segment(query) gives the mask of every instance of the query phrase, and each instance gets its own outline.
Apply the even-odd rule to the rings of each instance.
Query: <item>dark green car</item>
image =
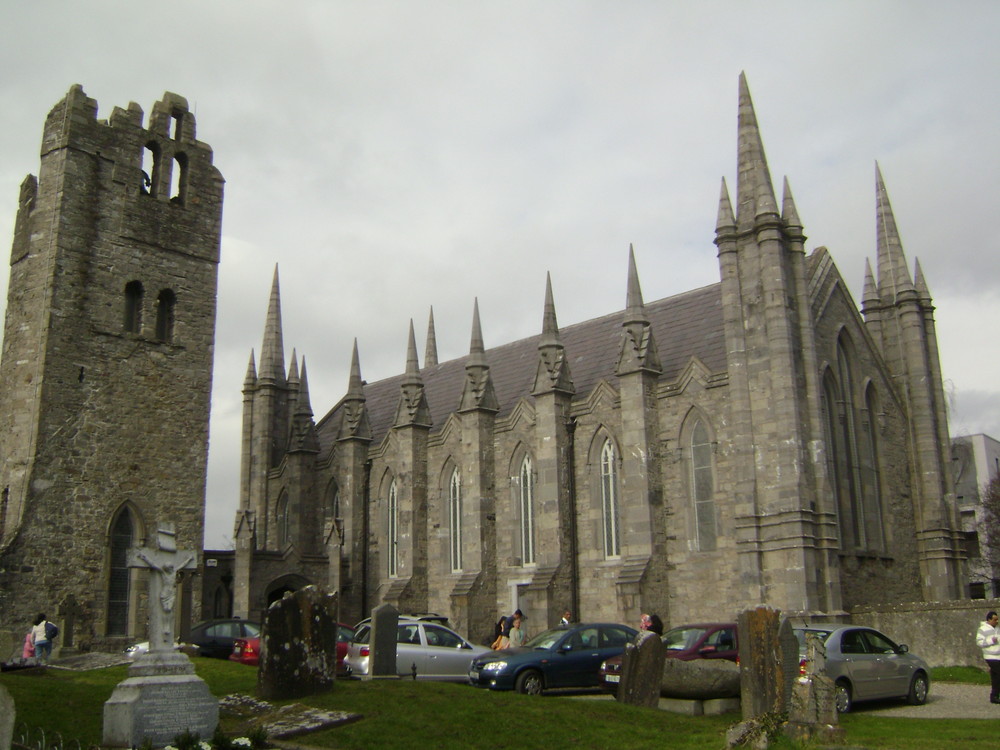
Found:
[[[582,623],[555,627],[531,638],[522,647],[493,651],[475,658],[470,665],[469,680],[471,685],[498,690],[516,690],[521,693],[536,695],[547,689],[595,687],[599,686],[599,667],[604,660],[622,653],[626,645],[635,638],[637,631],[629,626],[613,623]]]

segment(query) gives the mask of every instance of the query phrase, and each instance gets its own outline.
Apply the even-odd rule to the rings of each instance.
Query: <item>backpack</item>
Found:
[[[59,632],[59,628],[52,622],[46,621],[45,626],[45,632],[47,640],[52,641],[58,636]]]

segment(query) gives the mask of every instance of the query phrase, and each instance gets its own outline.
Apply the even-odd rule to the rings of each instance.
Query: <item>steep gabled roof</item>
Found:
[[[663,370],[660,381],[673,382],[693,355],[715,372],[725,371],[726,363],[720,283],[645,304],[645,312],[652,327]],[[617,382],[615,370],[619,356],[625,310],[620,311],[560,329],[559,335],[565,350],[576,390],[574,401],[585,398],[599,381]],[[489,349],[485,353],[499,406],[499,417],[507,416],[522,397],[530,400],[539,356],[541,334]],[[467,355],[419,370],[432,420],[432,432],[442,429],[449,414],[459,408],[466,376]],[[380,443],[393,424],[404,373],[363,386],[374,444]],[[327,454],[337,437],[340,421],[339,404],[318,425],[322,456]]]

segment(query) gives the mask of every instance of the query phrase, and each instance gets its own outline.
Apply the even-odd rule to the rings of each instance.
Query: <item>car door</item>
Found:
[[[200,655],[218,658],[227,658],[233,649],[233,644],[235,639],[242,636],[239,622],[221,622],[210,625],[205,629],[203,639],[198,643]]]
[[[427,658],[425,675],[434,679],[467,679],[470,665],[475,652],[461,637],[446,628],[433,624],[424,624],[424,633],[427,643],[426,654]]]
[[[724,626],[711,630],[700,645],[698,651],[700,657],[706,659],[728,659],[735,662],[737,655],[736,627]]]
[[[840,632],[840,650],[843,670],[852,683],[854,699],[867,699],[879,697],[878,681],[879,677],[879,666],[876,655],[869,652],[868,642],[862,629],[847,629]]]
[[[397,634],[397,675],[410,676],[415,672],[419,678],[427,675],[427,664],[426,649],[421,637],[421,624],[416,622],[398,623]]]
[[[907,694],[912,673],[912,667],[906,659],[901,657],[897,650],[897,645],[881,633],[873,630],[866,630],[863,634],[873,659],[873,667],[877,680],[875,690],[880,697],[894,697]]]
[[[597,686],[599,678],[598,670],[602,659],[599,644],[599,629],[596,625],[578,629],[568,634],[560,644],[550,660],[542,666],[546,676],[546,687],[574,687]]]

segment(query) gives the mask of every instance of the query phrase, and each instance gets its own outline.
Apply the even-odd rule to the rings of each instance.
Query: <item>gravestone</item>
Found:
[[[265,615],[261,639],[261,651],[258,675],[258,693],[261,698],[272,700],[296,698],[327,691],[334,687],[337,657],[337,617],[338,597],[312,585],[291,593],[271,604]]]
[[[806,633],[805,673],[797,678],[793,686],[788,719],[787,734],[794,740],[800,743],[820,742],[827,743],[842,741],[844,730],[838,726],[839,716],[836,707],[835,684],[825,673],[826,653],[825,642],[814,633]]]
[[[127,560],[129,567],[149,568],[149,651],[136,659],[129,669],[129,677],[118,685],[104,706],[103,745],[111,747],[135,747],[147,740],[155,747],[164,747],[185,730],[208,739],[218,724],[218,703],[203,680],[198,677],[188,656],[173,649],[173,627],[177,572],[195,567],[195,552],[177,550],[173,524],[161,524],[157,534],[157,546],[153,548],[130,548]]]
[[[76,622],[78,617],[82,614],[82,610],[72,592],[63,601],[60,606],[58,611],[62,619],[63,625],[60,635],[62,641],[61,656],[68,656],[77,652],[76,641]]]
[[[642,631],[637,635],[634,643],[627,644],[622,659],[622,678],[617,691],[617,701],[628,704],[654,708],[658,706],[665,658],[665,650],[659,635],[650,631]]]
[[[793,682],[798,673],[798,644],[789,622],[781,618],[779,611],[766,607],[760,607],[745,611],[738,618],[739,638],[739,653],[741,672],[741,702],[745,719],[769,713],[783,713],[788,710]]]
[[[366,679],[374,679],[397,678],[397,656],[398,610],[390,604],[385,603],[372,610],[371,623],[371,630],[369,636],[369,667]]]
[[[14,702],[6,688],[0,684],[0,750],[10,750],[12,740],[16,714]]]

